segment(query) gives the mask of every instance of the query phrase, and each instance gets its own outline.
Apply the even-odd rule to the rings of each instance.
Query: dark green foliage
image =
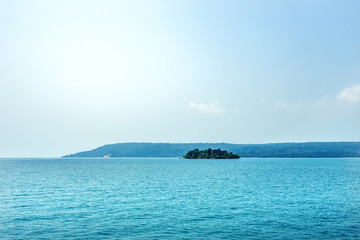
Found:
[[[184,157],[184,158],[189,159],[238,159],[239,157],[240,156],[232,153],[233,152],[228,153],[227,151],[222,151],[219,147],[219,149],[212,150],[211,148],[206,149],[208,150],[203,150],[201,151],[198,149],[193,150],[188,152]]]
[[[106,145],[89,151],[71,154],[64,157],[102,157],[110,154],[111,157],[178,157],[183,156],[191,149],[216,149],[220,148],[241,155],[241,157],[267,157],[290,158],[328,158],[351,157],[360,157],[360,142],[310,142],[306,143],[284,143],[262,144],[239,144],[217,143],[179,143],[175,144],[165,143],[121,143]]]

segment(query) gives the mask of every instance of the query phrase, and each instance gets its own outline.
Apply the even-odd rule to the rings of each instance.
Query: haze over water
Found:
[[[59,159],[0,159],[0,239],[210,239],[360,239],[360,159],[251,159],[229,160],[191,160],[171,158]]]
[[[270,159],[202,160],[134,158],[108,159],[47,159],[38,157],[58,157],[112,143],[136,142],[173,143],[214,143],[220,142],[244,144],[254,143],[360,141],[360,1],[318,0],[285,1],[253,0],[249,1],[187,0],[88,0],[84,1],[64,0],[53,1],[43,0],[0,0],[0,239],[215,239],[360,239],[360,159]]]
[[[0,7],[0,157],[58,157],[111,143],[128,142],[163,142],[168,143],[221,142],[245,144],[289,142],[338,141],[359,141],[360,129],[360,1],[320,0],[283,1],[273,0],[224,1],[212,0],[90,0],[84,1],[62,0],[53,1],[43,0],[2,0]]]

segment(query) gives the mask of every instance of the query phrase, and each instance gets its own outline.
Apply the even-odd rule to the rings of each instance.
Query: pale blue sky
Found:
[[[13,1],[0,0],[0,157],[58,156],[90,149],[104,144],[120,142],[210,142],[255,143],[317,141],[360,141],[360,1],[268,1],[135,1]]]

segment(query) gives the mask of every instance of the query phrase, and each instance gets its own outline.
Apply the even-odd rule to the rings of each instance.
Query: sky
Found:
[[[360,141],[360,1],[306,0],[302,1],[268,0],[235,1],[187,0],[158,1],[152,0],[42,1],[0,0],[0,157],[55,157],[96,148],[105,144],[124,142],[161,142],[180,143],[199,142],[258,143],[336,141]]]

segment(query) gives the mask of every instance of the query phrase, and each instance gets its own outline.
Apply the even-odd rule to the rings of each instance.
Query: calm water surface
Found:
[[[360,239],[360,159],[251,159],[229,160],[192,160],[169,158],[119,158],[117,159],[0,159],[0,239]]]

